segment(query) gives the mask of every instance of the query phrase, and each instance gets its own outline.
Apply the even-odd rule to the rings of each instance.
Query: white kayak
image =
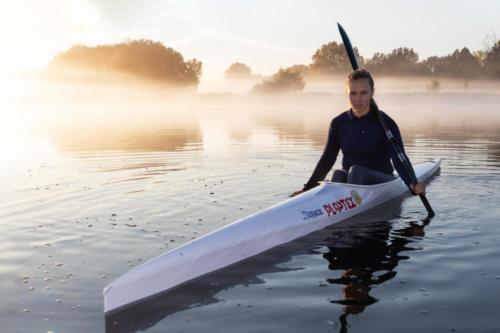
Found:
[[[358,185],[326,182],[300,195],[241,219],[152,259],[133,269],[119,277],[104,288],[104,312],[109,313],[173,288],[193,279],[243,260],[272,248],[351,217],[408,192],[407,186],[398,178],[390,182],[373,185]],[[440,159],[416,165],[415,172],[419,181],[426,181],[440,168]]]

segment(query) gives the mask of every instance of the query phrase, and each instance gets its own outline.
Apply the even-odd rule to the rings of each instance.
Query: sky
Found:
[[[336,25],[337,20],[347,30],[352,42],[365,57],[371,57],[374,52],[388,52],[400,46],[412,47],[423,58],[433,55],[445,55],[465,46],[472,50],[483,49],[495,36],[500,37],[500,0],[424,0],[416,1],[388,0],[372,1],[366,0],[348,1],[328,0],[169,0],[0,0],[0,74],[43,69],[56,54],[76,44],[93,45],[122,42],[128,39],[151,38],[177,50],[187,59],[196,58],[203,62],[203,80],[220,80],[224,72],[233,62],[243,62],[250,66],[255,74],[271,75],[281,67],[310,63],[313,52],[326,43],[340,40]]]

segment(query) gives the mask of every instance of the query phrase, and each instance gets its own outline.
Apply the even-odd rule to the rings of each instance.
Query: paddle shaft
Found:
[[[372,97],[371,102],[371,107],[376,114],[383,129],[390,143],[402,164],[413,185],[417,185],[418,181],[415,175],[413,168],[408,158],[394,137],[387,124],[374,99]],[[359,68],[355,54],[348,36],[342,26],[338,22],[338,28],[349,59],[354,71]],[[424,194],[418,194],[428,213],[429,217],[433,217],[435,214],[429,202]]]

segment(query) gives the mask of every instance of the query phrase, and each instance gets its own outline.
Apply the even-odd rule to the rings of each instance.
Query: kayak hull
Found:
[[[398,178],[390,182],[368,186],[325,182],[315,188],[300,195],[241,219],[152,259],[124,274],[104,288],[104,312],[109,313],[159,293],[173,288],[193,279],[256,255],[278,245],[286,243],[300,237],[347,219],[401,195],[409,191],[401,179]],[[439,169],[440,159],[415,166],[415,172],[419,181],[426,181]]]

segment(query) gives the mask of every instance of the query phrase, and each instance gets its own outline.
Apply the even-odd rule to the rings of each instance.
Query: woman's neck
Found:
[[[371,108],[369,108],[365,110],[360,112],[361,111],[356,111],[355,109],[351,108],[353,115],[359,118],[369,113],[370,109]]]

